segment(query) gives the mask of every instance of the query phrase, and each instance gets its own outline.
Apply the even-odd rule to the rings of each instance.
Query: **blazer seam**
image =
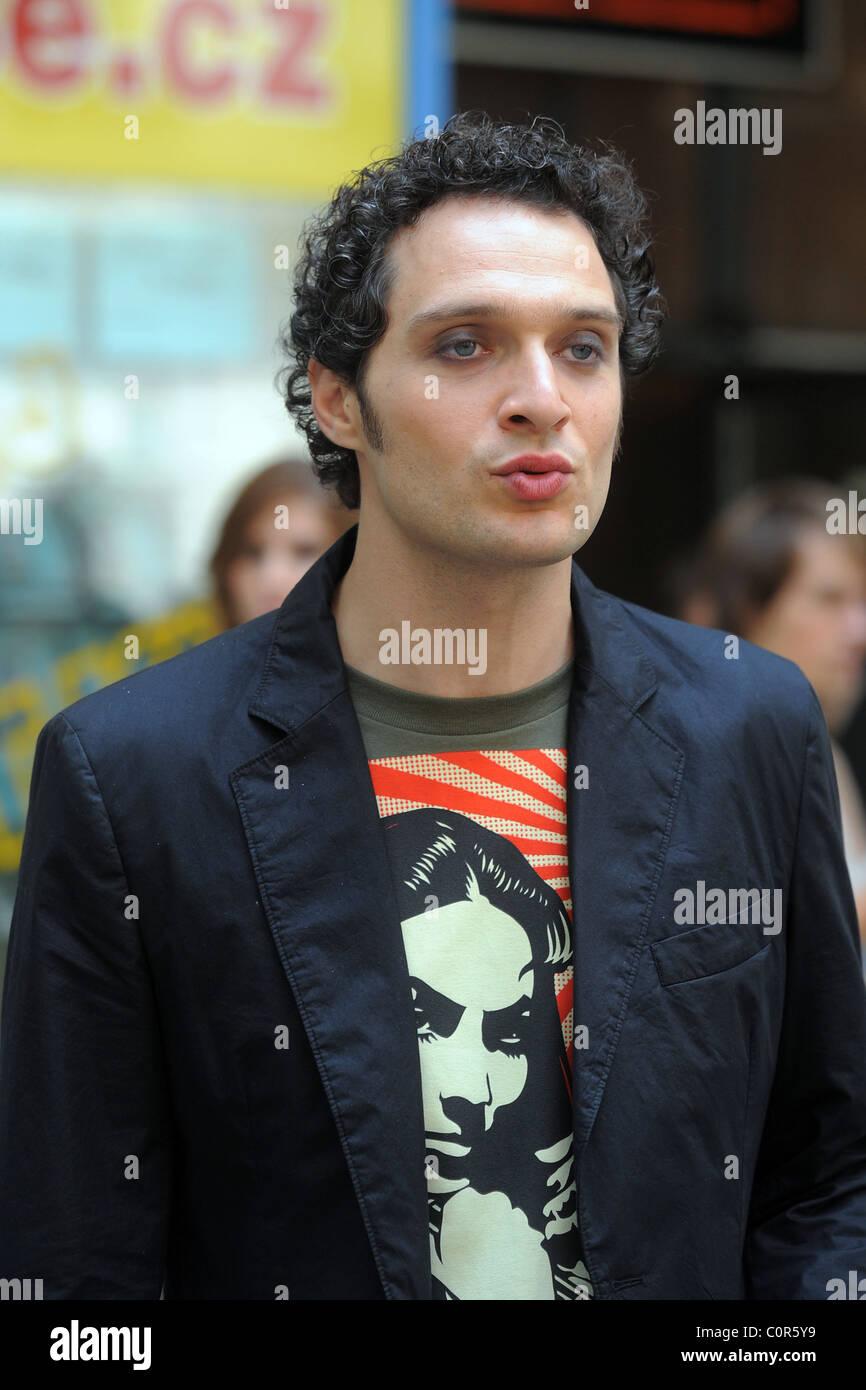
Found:
[[[60,712],[59,716],[70,730],[74,737],[83,757],[89,773],[95,785],[104,817],[109,830],[112,844],[119,864],[126,888],[130,890],[130,881],[107,804],[91,761],[78,732],[68,719],[64,712]]]
[[[623,996],[623,1001],[616,1022],[616,1029],[612,1042],[607,1068],[599,1081],[598,1094],[603,1093],[621,1032],[641,954],[645,945],[646,934],[668,850],[674,817],[680,789],[685,761],[682,750],[674,749],[678,757],[678,765],[655,870],[642,917],[640,935],[632,953],[632,963]],[[588,1144],[595,1122],[595,1118],[584,1145]],[[644,725],[652,732],[649,725]]]
[[[786,895],[790,908],[790,889],[794,871],[794,867],[798,852],[804,801],[806,789],[808,753],[812,730],[813,710],[811,706],[807,712],[801,760],[801,780],[796,823],[794,832],[792,854],[789,869]]]
[[[593,1118],[582,1148],[582,1153],[586,1153],[595,1125],[600,1101],[605,1089],[621,1034],[638,966],[669,846],[675,812],[678,801],[686,759],[682,749],[660,733],[636,711],[657,687],[657,682],[629,704],[620,693],[597,669],[577,660],[576,665],[585,670],[589,670],[611,694],[620,707],[626,710],[630,718],[635,718],[659,744],[676,756],[677,768],[657,863],[641,924],[640,934],[632,954],[632,962],[609,1050],[609,1060],[606,1068],[600,1076],[592,1101]],[[592,1278],[592,1265],[588,1245],[592,1240],[592,1228],[583,1199],[582,1185],[578,1183],[577,1201],[585,1262]]]
[[[592,585],[590,597],[606,614],[608,620],[620,633],[623,641],[629,644],[638,667],[644,666],[652,681],[628,706],[630,713],[635,714],[638,709],[658,687],[659,679],[657,670],[646,650],[646,634],[636,622],[633,605]],[[613,687],[609,686],[622,704],[626,702]]]
[[[746,1183],[747,1149],[749,1133],[749,1118],[751,1105],[754,1068],[754,1052],[755,1022],[753,1018],[750,1024],[749,1035],[749,1054],[747,1084],[742,1149],[742,1172],[741,1213],[740,1222],[741,1232],[740,1241],[741,1249],[745,1254],[745,1244],[747,1236],[748,1217],[751,1197],[751,1184],[749,1184],[748,1197]]]
[[[168,1254],[171,1237],[172,1211],[175,1194],[175,1144],[177,1136],[177,1122],[172,1101],[167,1052],[158,1005],[153,975],[144,945],[140,922],[136,919],[136,933],[141,953],[142,964],[147,975],[153,1012],[155,1036],[158,1046],[164,1084],[163,1099],[170,1126],[169,1139],[169,1156],[167,1168],[167,1192],[168,1208],[166,1212],[162,1245],[160,1255],[162,1288],[160,1297],[162,1297],[169,1277]],[[74,737],[96,790],[128,896],[132,896],[130,880],[108,807],[90,758],[77,730],[62,710],[59,715]]]
[[[288,725],[276,724],[282,731],[282,737],[266,748],[232,770],[232,775],[239,773],[253,766],[257,760],[279,743],[288,738],[297,743],[297,737],[306,725],[330,708],[333,703],[344,695],[348,694],[348,684],[344,686],[332,696],[323,704],[311,712],[300,724]],[[266,719],[269,724],[274,724],[273,718],[262,710],[260,706],[250,706],[249,712],[257,717]]]
[[[62,710],[58,716],[69,728],[75,739],[97,792],[104,817],[110,833],[111,842],[116,855],[128,896],[132,896],[131,883],[108,807],[90,758],[77,730],[71,723]],[[135,919],[136,923],[136,931],[141,949],[143,963],[148,975],[154,1008],[154,1015],[160,1039],[162,1057],[168,1076],[167,1058],[152,971],[145,947],[139,919]]]
[[[593,1118],[582,1148],[584,1155],[590,1142],[595,1125],[601,1098],[604,1093],[622,1030],[641,954],[644,948],[647,930],[667,854],[685,763],[684,753],[655,732],[642,718],[643,725],[678,756],[678,765],[655,871],[642,920],[640,934],[632,953],[632,961],[620,1011],[615,1023],[615,1030],[611,1041],[607,1066],[601,1075],[592,1101]],[[584,1245],[584,1256],[588,1271],[592,1274],[587,1241],[592,1241],[591,1227],[583,1197],[583,1186],[578,1182],[578,1207],[580,1218],[580,1230]]]
[[[582,669],[591,671],[613,696],[619,704],[626,710],[630,717],[634,718],[660,743],[684,762],[683,750],[676,744],[662,734],[639,713],[638,709],[653,692],[657,688],[657,684],[638,697],[630,704],[612,684],[595,668],[579,663]],[[676,791],[679,784],[679,776]]]

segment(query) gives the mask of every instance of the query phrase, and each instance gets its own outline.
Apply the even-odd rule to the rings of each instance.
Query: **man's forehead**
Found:
[[[450,197],[426,211],[415,225],[397,232],[389,249],[394,276],[390,293],[391,307],[412,308],[414,319],[420,309],[435,309],[440,302],[460,300],[471,287],[471,301],[498,300],[507,314],[507,304],[528,296],[539,307],[543,301],[558,305],[570,286],[591,291],[590,307],[612,307],[616,295],[590,229],[572,212],[540,208],[514,200]]]
[[[546,208],[512,199],[450,195],[426,210],[411,227],[402,227],[393,236],[389,252],[397,265],[433,263],[439,266],[477,260],[479,256],[492,263],[518,257],[562,271],[563,265],[579,267],[583,261],[599,255],[591,229],[575,214],[565,208]],[[587,247],[587,257],[576,257],[575,253],[582,246]]]

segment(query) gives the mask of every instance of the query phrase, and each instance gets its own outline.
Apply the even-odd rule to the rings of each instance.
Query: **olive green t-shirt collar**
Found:
[[[350,696],[359,716],[393,727],[415,732],[446,735],[492,733],[523,725],[558,710],[569,701],[574,664],[572,659],[543,681],[517,691],[498,695],[471,697],[441,697],[406,691],[345,664]]]

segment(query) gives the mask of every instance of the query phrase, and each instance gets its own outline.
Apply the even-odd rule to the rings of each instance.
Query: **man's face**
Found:
[[[431,207],[412,228],[401,228],[388,248],[396,276],[388,300],[388,328],[367,361],[362,392],[383,433],[365,432],[356,449],[361,475],[361,519],[383,539],[400,532],[413,545],[435,549],[447,560],[492,567],[551,564],[575,553],[595,528],[607,495],[621,412],[618,315],[612,284],[589,229],[573,213],[544,211],[520,202],[454,196]],[[493,470],[526,453],[561,455],[571,469],[551,496],[528,497]]]
[[[815,688],[831,731],[840,729],[848,719],[861,692],[866,651],[866,568],[861,556],[847,537],[831,536],[816,526],[802,536],[792,574],[772,601],[746,630],[745,637],[797,663]]]

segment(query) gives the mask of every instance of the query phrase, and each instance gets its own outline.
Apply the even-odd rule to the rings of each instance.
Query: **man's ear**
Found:
[[[339,446],[349,449],[355,449],[364,443],[359,425],[357,399],[354,390],[331,369],[324,366],[316,359],[311,357],[308,364],[308,376],[311,387],[311,404],[318,423],[326,437]]]

